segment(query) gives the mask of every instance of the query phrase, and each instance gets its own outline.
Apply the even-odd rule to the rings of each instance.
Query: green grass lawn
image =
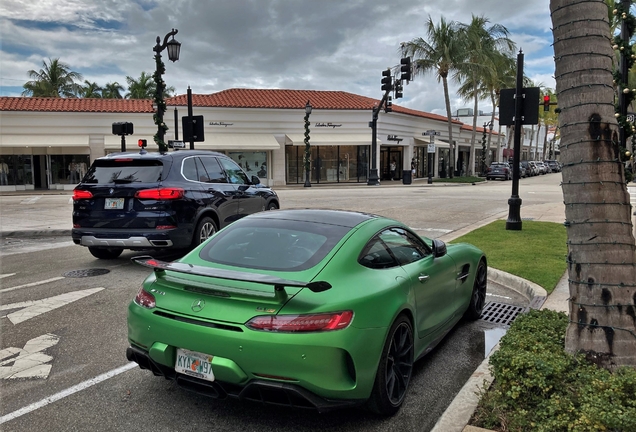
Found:
[[[566,228],[561,224],[549,222],[523,221],[521,230],[505,230],[506,220],[498,220],[452,241],[452,243],[466,242],[477,246],[485,252],[489,266],[515,275],[538,284],[551,293],[566,269],[567,241]]]

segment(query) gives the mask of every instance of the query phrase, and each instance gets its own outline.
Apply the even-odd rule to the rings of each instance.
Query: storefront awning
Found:
[[[0,147],[47,147],[51,146],[62,147],[67,147],[71,146],[76,147],[80,146],[85,147],[89,146],[89,135],[6,135],[2,134],[0,137]]]
[[[420,137],[414,137],[414,145],[417,146],[426,146],[431,143],[430,142],[430,137],[428,136],[424,136]],[[438,140],[435,140],[434,143],[437,147],[445,148],[449,148],[449,143]]]
[[[194,148],[198,150],[212,150],[216,151],[231,150],[273,150],[280,149],[280,145],[273,135],[263,134],[229,134],[205,134],[205,142],[194,142]],[[127,136],[126,141],[127,150],[137,149],[137,138],[147,139],[149,149],[156,148],[153,137],[138,136]],[[105,136],[105,148],[120,148],[121,137],[117,136]],[[189,142],[185,142],[185,148],[189,149]],[[168,136],[164,140],[168,143]]]
[[[280,145],[273,135],[265,134],[211,134],[205,133],[205,142],[194,142],[195,149],[216,150],[214,151],[229,150],[275,150],[280,149]],[[186,141],[186,148],[189,148],[189,143]]]
[[[312,135],[310,132],[310,145],[324,146],[333,145],[371,145],[371,134],[318,134]],[[305,145],[304,140],[304,134],[286,134],[285,145],[303,146]],[[379,145],[383,142],[379,139],[377,139],[377,144]]]

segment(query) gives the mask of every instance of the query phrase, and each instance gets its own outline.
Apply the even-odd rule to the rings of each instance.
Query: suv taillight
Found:
[[[180,199],[184,197],[184,189],[180,188],[158,188],[154,189],[149,189],[137,191],[134,198],[142,199],[163,200],[169,200]]]
[[[256,330],[278,332],[308,332],[331,331],[347,328],[353,319],[353,311],[342,311],[343,312],[299,315],[268,315],[258,316],[253,318],[245,324],[249,329]]]
[[[93,194],[89,191],[83,190],[74,190],[72,199],[75,201],[85,199],[89,199],[93,198]]]

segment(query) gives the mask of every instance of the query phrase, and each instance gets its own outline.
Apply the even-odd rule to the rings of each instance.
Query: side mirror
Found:
[[[260,185],[260,178],[257,176],[253,175],[251,178],[251,183],[254,185]]]
[[[447,254],[447,249],[446,244],[442,241],[437,239],[433,239],[432,249],[433,251],[433,256],[436,257],[441,257]]]

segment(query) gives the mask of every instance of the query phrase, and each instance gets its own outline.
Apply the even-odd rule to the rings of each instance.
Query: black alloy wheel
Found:
[[[214,220],[208,217],[203,217],[199,222],[195,231],[192,246],[195,247],[201,244],[217,232],[217,228]]]
[[[279,208],[277,204],[274,202],[270,202],[267,207],[266,210],[268,211],[273,210],[277,210]]]
[[[487,264],[482,260],[479,264],[477,270],[470,302],[465,314],[465,317],[470,320],[475,320],[479,319],[484,308],[487,288]]]
[[[123,250],[122,248],[109,248],[89,247],[89,252],[95,257],[99,259],[116,259],[122,254]]]
[[[369,408],[376,413],[383,415],[393,415],[398,411],[405,398],[412,373],[414,347],[413,330],[409,319],[401,314],[392,326],[384,346],[371,396],[369,400]]]

